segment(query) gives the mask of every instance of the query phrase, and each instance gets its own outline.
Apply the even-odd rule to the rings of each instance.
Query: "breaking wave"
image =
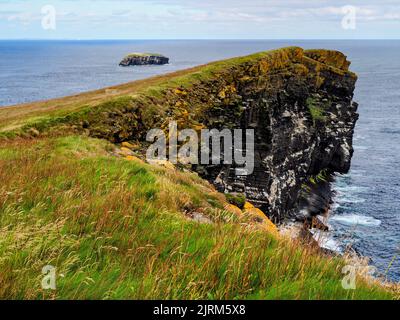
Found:
[[[352,214],[345,214],[343,215],[335,215],[330,218],[330,221],[337,222],[342,224],[356,226],[356,225],[365,226],[380,226],[381,224],[381,220],[371,217],[362,215]]]

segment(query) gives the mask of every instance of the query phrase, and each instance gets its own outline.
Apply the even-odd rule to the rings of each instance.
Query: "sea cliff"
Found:
[[[326,50],[307,50],[291,47],[217,62],[183,71],[64,98],[0,109],[0,284],[0,298],[19,299],[393,299],[396,294],[388,287],[363,275],[357,276],[356,290],[347,290],[342,285],[342,270],[349,263],[341,257],[326,255],[312,245],[279,234],[276,225],[285,219],[303,215],[303,220],[324,210],[329,202],[329,188],[321,187],[335,172],[346,173],[351,163],[353,130],[357,117],[357,104],[352,101],[357,76],[349,70],[349,63],[343,53]],[[159,128],[167,131],[170,121],[175,121],[180,128],[254,129],[256,140],[256,165],[253,175],[239,177],[232,174],[235,165],[211,165],[175,166],[169,162],[147,163],[143,155],[148,145],[145,140],[148,129]],[[57,291],[45,290],[40,286],[43,266],[54,266],[57,271]]]
[[[341,52],[326,50],[304,50],[296,46],[210,64],[181,76],[170,78],[147,88],[135,96],[126,96],[101,104],[73,122],[74,129],[94,137],[103,138],[115,143],[131,140],[144,141],[147,130],[154,128],[166,128],[169,121],[176,120],[180,129],[189,128],[245,129],[250,128],[255,130],[256,142],[255,172],[249,176],[235,176],[235,166],[218,165],[196,166],[192,168],[216,186],[219,191],[227,193],[244,193],[248,200],[267,213],[276,222],[288,217],[298,217],[302,199],[300,199],[302,188],[309,180],[323,172],[328,175],[335,173],[345,173],[349,170],[353,151],[352,144],[354,126],[358,118],[357,103],[352,101],[357,76],[349,70],[350,63]],[[328,196],[313,213],[323,212],[329,204]]]

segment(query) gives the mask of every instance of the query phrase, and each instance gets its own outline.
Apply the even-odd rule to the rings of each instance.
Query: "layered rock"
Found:
[[[236,165],[199,165],[192,168],[222,191],[228,193],[244,193],[247,199],[265,212],[275,221],[298,214],[301,204],[302,187],[322,171],[329,173],[346,173],[349,169],[353,152],[352,143],[354,126],[358,118],[356,103],[352,101],[357,76],[348,70],[350,64],[341,52],[326,50],[305,50],[295,47],[291,47],[211,64],[186,75],[152,88],[140,95],[126,98],[111,106],[105,105],[100,108],[102,114],[85,115],[89,123],[85,129],[88,134],[118,142],[129,140],[144,140],[147,130],[151,128],[167,128],[170,120],[177,120],[180,129],[191,128],[198,130],[204,128],[255,129],[255,169],[253,175],[238,177],[235,173]]]
[[[169,58],[159,54],[134,53],[129,55],[128,55],[121,61],[119,65],[122,66],[145,65],[161,65],[168,64],[169,62]]]
[[[266,79],[261,78],[256,82],[250,82],[238,87],[236,92],[241,98],[244,110],[240,120],[240,128],[254,128],[256,136],[255,155],[255,173],[249,176],[236,176],[234,166],[219,166],[207,169],[204,175],[216,184],[220,191],[229,192],[244,192],[247,198],[277,220],[290,216],[298,215],[301,200],[299,195],[303,185],[323,170],[329,173],[346,173],[349,169],[353,152],[352,141],[354,128],[358,117],[357,104],[352,101],[356,78],[354,74],[348,72],[349,63],[343,54],[332,51],[305,51],[299,63],[282,72],[271,75]],[[312,214],[318,214],[329,202],[330,189],[328,184],[320,183],[321,187],[310,192],[309,207]],[[210,118],[220,117],[220,113],[216,111]],[[304,69],[299,73],[295,71],[294,67]],[[260,90],[260,85],[265,88]]]

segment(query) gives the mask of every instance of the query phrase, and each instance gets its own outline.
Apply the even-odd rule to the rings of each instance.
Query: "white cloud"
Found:
[[[140,0],[55,0],[50,2],[57,8],[57,21],[60,29],[70,30],[79,28],[82,34],[96,31],[100,24],[112,34],[119,35],[126,32],[126,28],[131,27],[133,35],[136,29],[147,30],[150,37],[152,30],[158,30],[158,35],[173,29],[178,38],[181,34],[202,34],[205,38],[211,32],[229,37],[234,36],[239,32],[243,38],[247,34],[259,37],[280,36],[272,31],[286,32],[285,36],[297,37],[301,34],[307,36],[307,32],[323,39],[329,31],[337,37],[346,36],[341,28],[340,24],[344,15],[342,7],[349,4],[357,7],[357,18],[359,29],[364,35],[368,35],[371,30],[383,30],[382,23],[393,22],[400,22],[400,0],[310,0],[304,1],[296,0]],[[0,11],[0,23],[8,23],[8,29],[17,24],[27,25],[32,24],[41,19],[40,8],[43,4],[49,4],[48,0],[11,0],[4,1],[0,0],[2,4]],[[400,25],[398,30],[391,30],[400,37]],[[383,38],[385,33],[381,31]],[[2,33],[0,29],[0,38]]]
[[[28,25],[32,22],[41,18],[36,15],[35,15],[30,12],[21,12],[23,13],[13,14],[6,17],[8,21],[13,22],[18,22],[22,24],[23,25]]]

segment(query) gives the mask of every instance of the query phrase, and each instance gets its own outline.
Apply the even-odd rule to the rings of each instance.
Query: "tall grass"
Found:
[[[284,238],[278,238],[245,223],[231,214],[222,211],[226,199],[196,175],[150,166],[140,162],[113,157],[107,151],[112,147],[104,141],[82,137],[70,137],[30,140],[16,139],[0,144],[0,298],[7,299],[391,299],[391,294],[378,285],[369,285],[359,278],[356,290],[344,290],[341,285],[343,261],[338,258],[330,258],[320,255],[314,250]],[[45,264],[57,267],[57,290],[49,291],[41,288],[42,268]],[[213,220],[214,224],[199,224],[186,217],[189,212],[200,212]]]

